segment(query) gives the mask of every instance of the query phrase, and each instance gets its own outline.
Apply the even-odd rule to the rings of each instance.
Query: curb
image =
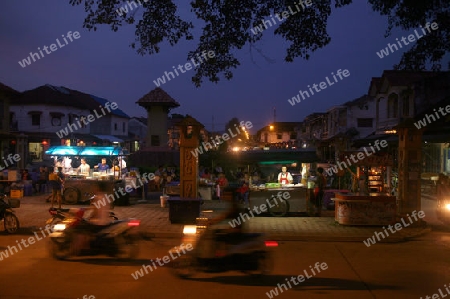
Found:
[[[273,234],[267,233],[267,238],[276,241],[294,241],[317,242],[362,242],[367,239],[367,236],[344,236],[340,237],[335,235],[325,235],[319,236],[315,234],[313,235],[309,234],[289,235]],[[183,235],[182,232],[160,232],[149,230],[141,231],[141,235],[144,240],[150,240],[154,238],[181,239]],[[376,243],[398,243],[405,242],[424,235],[432,231],[431,227],[427,227],[411,235],[395,237],[389,237],[379,241]]]

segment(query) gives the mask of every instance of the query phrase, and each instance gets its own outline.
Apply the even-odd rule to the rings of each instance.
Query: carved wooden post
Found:
[[[412,124],[396,127],[399,138],[398,161],[398,214],[399,217],[403,217],[415,210],[418,212],[421,210],[421,171],[422,131],[412,126]]]
[[[204,127],[192,117],[188,116],[179,123],[181,131],[180,142],[180,197],[185,198],[198,198],[198,153],[194,156],[195,151],[199,146],[200,129]]]

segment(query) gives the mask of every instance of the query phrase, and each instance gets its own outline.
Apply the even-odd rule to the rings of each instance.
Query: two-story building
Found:
[[[128,137],[128,116],[116,106],[104,99],[63,87],[52,86],[47,84],[21,93],[10,106],[11,131],[27,135],[27,154],[32,162],[42,161],[44,151],[52,145],[101,145],[106,143],[123,142],[118,136]]]
[[[297,137],[298,127],[300,127],[302,123],[300,122],[275,122],[257,131],[256,135],[256,139],[258,143],[262,144],[266,147],[280,148],[291,148],[297,146]]]
[[[407,122],[423,131],[423,172],[450,172],[449,153],[448,149],[450,140],[450,118],[439,113],[439,109],[450,105],[450,72],[397,71],[384,71],[381,77],[372,78],[368,94],[375,99],[376,106],[375,111],[375,132],[356,143],[366,143],[371,140],[380,139],[385,139],[394,147],[399,143],[395,128],[399,125]]]
[[[15,154],[16,152],[17,140],[15,134],[10,133],[11,129],[10,114],[10,103],[16,99],[20,94],[19,92],[15,90],[10,87],[0,83],[0,157],[7,158],[9,154]],[[6,168],[2,159],[2,163],[0,163],[0,169]]]

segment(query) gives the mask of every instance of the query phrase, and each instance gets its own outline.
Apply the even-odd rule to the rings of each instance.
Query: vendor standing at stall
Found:
[[[109,165],[107,164],[106,163],[106,158],[102,158],[101,163],[98,163],[100,164],[94,166],[94,169],[97,169],[99,171],[105,171],[105,172],[110,169]]]
[[[83,158],[82,157],[80,166],[77,168],[77,172],[79,171],[81,175],[88,176],[89,176],[90,172],[90,165],[85,162],[87,161]]]
[[[287,171],[287,167],[283,166],[282,169],[282,173],[281,171],[278,175],[278,182],[283,185],[288,184],[292,184],[293,180],[293,179],[292,175],[288,172]]]

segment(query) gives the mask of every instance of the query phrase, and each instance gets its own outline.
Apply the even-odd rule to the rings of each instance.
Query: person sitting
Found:
[[[82,157],[81,162],[80,166],[77,169],[77,171],[80,171],[81,175],[88,176],[89,176],[90,170],[90,165],[85,162],[87,161],[83,158]]]
[[[204,171],[204,172],[201,176],[201,178],[209,180],[211,180],[212,176],[211,178],[211,173],[208,172],[210,171],[206,168]]]
[[[102,162],[97,165],[93,167],[99,171],[106,171],[110,169],[108,168],[110,168],[108,164],[106,164],[106,158],[102,158],[101,161]]]

